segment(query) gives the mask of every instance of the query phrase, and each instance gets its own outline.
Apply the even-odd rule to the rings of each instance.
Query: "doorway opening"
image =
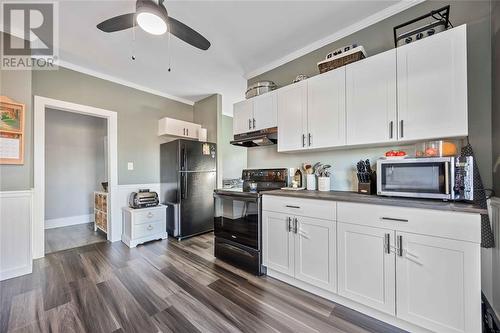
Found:
[[[45,119],[45,254],[105,241],[107,240],[107,194],[101,183],[107,184],[106,160],[107,120],[104,118],[46,108]]]
[[[39,258],[49,253],[108,240],[115,241],[120,238],[121,229],[113,224],[113,216],[117,216],[117,116],[115,112],[43,97],[35,96],[34,103],[34,179],[33,212],[33,258]]]

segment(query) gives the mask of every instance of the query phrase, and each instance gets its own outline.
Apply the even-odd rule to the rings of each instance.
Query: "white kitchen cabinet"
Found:
[[[277,90],[278,108],[278,152],[292,151],[305,149],[306,145],[307,123],[307,81],[302,81]]]
[[[325,148],[345,145],[346,141],[346,121],[345,98],[345,66],[320,75],[318,75],[308,80],[307,87],[307,148]]]
[[[397,72],[399,127],[399,140],[418,140],[451,137],[460,137],[468,135],[467,106],[467,58],[466,25],[458,27],[401,47],[397,48]]]
[[[290,218],[288,215],[280,213],[266,211],[262,213],[263,255],[263,264],[267,267],[276,271],[290,276],[294,276],[294,234],[289,229]]]
[[[253,100],[246,100],[241,102],[234,104],[233,115],[233,134],[235,135],[252,131],[252,127],[253,123],[252,124],[253,114]]]
[[[394,231],[388,229],[363,226],[354,224],[338,223],[338,293],[342,296],[388,314],[395,315],[396,300],[395,295],[395,257],[393,249],[394,245]]]
[[[181,137],[183,138],[198,139],[199,131],[201,129],[201,125],[193,123],[171,118],[166,117],[158,120],[158,135],[161,136],[165,135],[166,136]]]
[[[277,126],[277,96],[275,92],[270,92],[253,98],[253,116],[252,125],[254,131],[275,127]]]
[[[263,129],[272,128],[277,126],[277,97],[275,92],[269,92],[262,95],[234,104],[233,123],[233,133],[234,135],[261,130]]]
[[[403,252],[396,259],[397,314],[399,318],[437,332],[481,332],[480,279],[480,250],[477,244],[467,242],[409,233],[397,232],[397,238],[401,241]]]
[[[346,66],[346,104],[347,130],[347,145],[383,143],[397,140],[396,79],[396,50],[392,49]]]
[[[296,218],[295,249],[295,278],[321,288],[332,292],[336,292],[336,233],[335,222],[313,218],[298,216]]]

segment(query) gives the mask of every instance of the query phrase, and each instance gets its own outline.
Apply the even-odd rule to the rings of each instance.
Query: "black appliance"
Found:
[[[169,235],[181,239],[212,231],[214,212],[213,192],[216,187],[217,177],[216,144],[212,143],[186,140],[177,140],[160,145],[160,165],[161,193],[167,207],[167,231]]]
[[[137,192],[131,192],[129,199],[129,207],[136,209],[140,208],[153,207],[159,205],[159,198],[157,192],[152,192],[148,189],[141,189]]]
[[[238,189],[233,188],[225,189],[218,189],[214,191],[214,196],[220,210],[214,220],[215,241],[214,246],[215,257],[228,262],[251,273],[258,275],[265,274],[265,269],[262,265],[262,239],[261,231],[262,227],[261,216],[261,210],[262,192],[277,189],[288,186],[288,169],[248,169],[242,171],[243,187]]]
[[[277,126],[272,128],[262,129],[262,130],[234,135],[234,140],[229,143],[237,146],[248,147],[252,147],[273,145],[277,143]],[[250,127],[253,124],[249,121]]]

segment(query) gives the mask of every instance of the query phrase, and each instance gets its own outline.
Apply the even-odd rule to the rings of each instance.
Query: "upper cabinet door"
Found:
[[[278,105],[278,152],[282,152],[306,149],[307,119],[307,81],[303,81],[298,83],[282,88],[277,91]]]
[[[398,104],[399,119],[400,123],[399,134],[400,140],[412,140],[468,136],[467,109],[467,59],[466,26],[462,25],[458,27],[401,47],[397,48]]]
[[[346,141],[345,94],[345,67],[343,67],[324,74],[316,76],[308,80],[308,106],[307,110],[308,114],[308,123],[307,146],[311,148],[324,148],[345,145]]]
[[[346,106],[347,128],[347,145],[390,142],[397,139],[396,124],[396,50],[390,50],[351,64],[346,67]]]
[[[391,315],[395,315],[396,298],[395,293],[395,255],[390,251],[394,244],[394,232],[391,230],[344,223],[337,223],[338,241],[338,293],[342,296]]]
[[[241,102],[234,104],[233,111],[233,133],[234,135],[253,131],[253,100],[246,100]]]
[[[336,223],[332,221],[299,216],[295,217],[297,221],[295,243],[295,278],[332,292],[337,292],[336,284],[337,280],[336,259]]]
[[[406,233],[398,233],[403,250],[402,257],[398,255],[396,260],[397,314],[399,318],[436,332],[450,333],[463,332],[481,332],[481,309],[480,248],[479,244],[442,238]]]
[[[253,130],[257,131],[258,130],[275,127],[277,126],[277,97],[275,92],[270,92],[260,96],[253,98],[254,107],[253,105],[253,117],[252,122]]]

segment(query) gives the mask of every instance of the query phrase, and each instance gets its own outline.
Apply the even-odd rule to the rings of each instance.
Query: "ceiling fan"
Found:
[[[128,29],[134,27],[136,23],[140,27],[145,31],[154,35],[161,35],[168,32],[187,43],[202,50],[207,50],[211,45],[207,39],[191,28],[177,20],[169,16],[167,10],[163,4],[164,0],[158,0],[158,2],[151,0],[137,0],[135,13],[130,13],[117,16],[104,21],[98,24],[96,28],[109,33]]]

